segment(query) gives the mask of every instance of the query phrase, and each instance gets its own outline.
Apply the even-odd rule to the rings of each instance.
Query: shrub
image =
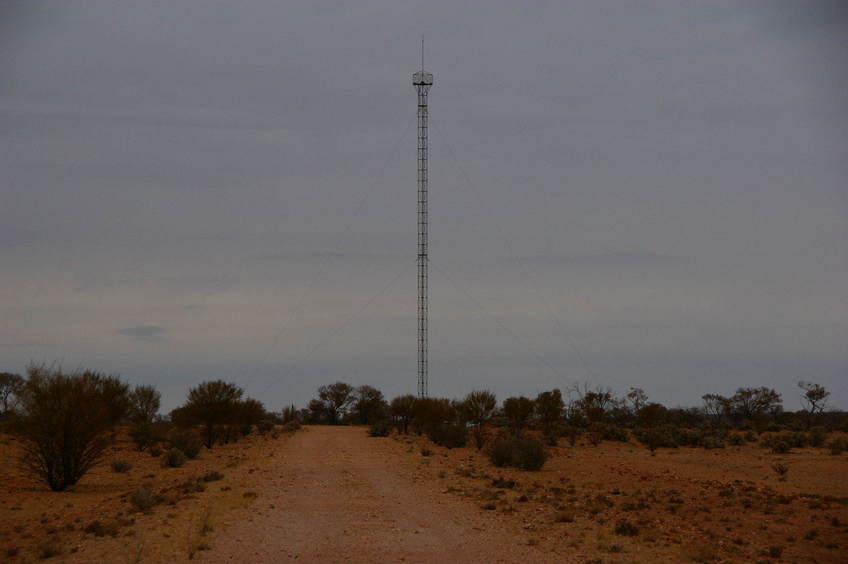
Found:
[[[210,471],[203,475],[202,480],[205,482],[217,481],[221,480],[225,477],[222,473],[215,471]]]
[[[119,533],[119,524],[115,521],[104,523],[98,520],[90,522],[84,529],[84,532],[92,534],[97,537],[102,537],[106,536],[117,537]]]
[[[622,427],[615,425],[606,424],[598,426],[598,432],[600,433],[602,440],[622,442],[629,442],[629,433]]]
[[[790,452],[791,450],[790,444],[788,442],[781,440],[773,443],[771,447],[771,452],[774,454],[785,454]]]
[[[827,436],[827,432],[825,428],[819,427],[813,427],[808,434],[808,444],[813,447],[822,447],[825,443]]]
[[[218,438],[217,434],[221,426],[227,426],[244,423],[253,423],[253,421],[242,421],[244,406],[242,400],[243,390],[235,384],[218,380],[203,382],[189,391],[186,403],[182,406],[172,411],[171,416],[175,423],[181,426],[202,425],[205,446],[211,449]]]
[[[437,425],[431,428],[428,432],[428,437],[436,444],[449,448],[456,448],[465,446],[467,439],[467,430],[465,426],[461,424],[454,424],[444,423],[446,424]]]
[[[156,444],[162,440],[157,428],[153,424],[146,422],[132,425],[129,430],[129,434],[139,451],[142,451],[147,448]]]
[[[786,465],[781,463],[776,463],[771,466],[773,470],[778,476],[781,481],[786,481],[786,476],[790,468]]]
[[[491,485],[496,488],[503,489],[511,489],[515,487],[517,483],[513,480],[510,480],[500,477],[493,480]]]
[[[741,446],[745,444],[745,439],[743,435],[736,433],[729,435],[728,441],[731,445],[736,446]]]
[[[201,444],[196,434],[191,429],[184,429],[182,430],[176,429],[170,433],[168,439],[172,449],[177,449],[186,457],[190,459],[196,458],[200,452]]]
[[[133,509],[140,512],[148,513],[159,501],[152,488],[150,485],[145,485],[133,492],[129,497],[129,501]]]
[[[369,436],[374,437],[386,437],[390,435],[392,430],[392,423],[388,420],[384,420],[375,421],[369,428]]]
[[[257,431],[260,435],[264,435],[274,429],[274,424],[272,420],[267,419],[263,419],[256,424]]]
[[[493,464],[498,467],[509,466],[516,467],[523,470],[540,470],[547,458],[547,453],[542,442],[526,436],[521,435],[517,436],[499,436],[489,447],[488,454]]]
[[[162,467],[170,467],[174,468],[183,466],[188,459],[184,453],[179,448],[172,448],[167,451],[161,460]]]
[[[116,459],[111,462],[111,468],[113,472],[120,473],[125,473],[129,471],[133,466],[127,461],[122,459]]]
[[[161,456],[162,452],[161,448],[157,445],[150,448],[149,451],[150,455],[155,458]]]
[[[626,520],[619,520],[616,524],[614,530],[615,534],[623,536],[636,536],[639,532],[639,528],[634,524]]]
[[[58,540],[54,538],[50,538],[41,542],[37,547],[36,553],[39,559],[47,559],[55,556],[62,555],[63,549]]]
[[[560,511],[555,517],[554,521],[558,523],[571,523],[575,521],[574,513],[570,511]]]
[[[837,439],[833,439],[828,445],[830,449],[832,455],[840,455],[848,449],[848,439],[842,438]]]
[[[295,419],[290,421],[285,424],[284,428],[286,431],[293,432],[299,430],[301,427],[301,423],[297,420]]]
[[[674,448],[678,447],[678,434],[672,426],[665,425],[646,428],[639,428],[634,430],[634,436],[642,443],[649,448],[652,452],[661,447]]]
[[[21,414],[16,420],[13,431],[20,437],[23,449],[22,463],[26,470],[45,481],[53,491],[61,491],[74,484],[89,470],[101,461],[110,442],[112,428],[125,415],[128,406],[127,387],[118,378],[89,371],[66,374],[61,371],[32,366],[28,369],[29,377],[23,386],[19,395]]]

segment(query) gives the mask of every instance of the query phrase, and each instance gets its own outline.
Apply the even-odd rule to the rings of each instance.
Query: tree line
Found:
[[[170,461],[196,457],[201,442],[208,450],[220,443],[236,441],[256,430],[263,434],[282,422],[279,415],[268,412],[259,400],[244,396],[243,390],[235,384],[222,381],[204,382],[190,389],[185,402],[165,417],[160,415],[161,394],[154,386],[140,385],[132,387],[117,376],[89,370],[66,372],[59,367],[29,366],[26,378],[10,373],[0,373],[0,421],[3,430],[19,437],[23,453],[19,462],[24,470],[42,480],[53,490],[60,491],[74,484],[103,459],[107,449],[116,439],[116,426],[125,425],[137,448],[158,453],[161,445],[168,446]]]
[[[265,434],[282,423],[292,430],[301,424],[365,424],[373,436],[385,436],[392,432],[425,434],[435,443],[452,448],[463,446],[470,440],[477,449],[485,448],[495,462],[533,469],[545,461],[544,445],[553,445],[565,437],[573,446],[581,436],[593,445],[605,440],[629,440],[630,434],[653,450],[663,446],[692,445],[710,447],[729,441],[728,429],[763,432],[769,430],[848,429],[845,413],[826,410],[830,392],[818,383],[798,382],[803,409],[793,412],[783,410],[781,394],[768,387],[739,387],[732,395],[704,394],[701,407],[669,408],[651,400],[641,388],[631,388],[626,394],[616,395],[610,388],[581,386],[545,391],[533,397],[511,396],[499,403],[494,393],[478,389],[461,398],[418,398],[408,393],[388,401],[381,391],[370,385],[355,386],[341,381],[320,386],[305,408],[289,405],[277,413],[268,411],[260,401],[247,397],[238,385],[220,380],[203,382],[189,390],[184,403],[164,416],[160,414],[161,396],[154,386],[138,385],[131,387],[117,376],[86,370],[67,373],[58,368],[32,365],[25,376],[0,372],[0,422],[3,430],[18,435],[23,449],[22,466],[56,490],[66,489],[102,460],[106,449],[116,437],[116,426],[125,425],[137,448],[155,453],[164,445],[174,460],[196,457],[202,443],[207,449],[242,438],[255,430]]]

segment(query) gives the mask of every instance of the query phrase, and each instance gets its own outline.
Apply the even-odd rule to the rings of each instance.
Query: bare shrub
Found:
[[[510,466],[525,470],[539,470],[544,464],[548,456],[544,444],[533,438],[521,435],[515,436],[502,436],[495,439],[491,444],[488,450],[488,454],[493,464],[498,467]]]
[[[130,494],[129,501],[133,509],[140,512],[149,513],[159,500],[154,493],[152,486],[148,485],[144,485],[139,489]]]
[[[14,430],[21,439],[24,452],[22,463],[26,470],[45,481],[53,491],[61,491],[74,484],[89,470],[102,460],[105,450],[111,441],[111,429],[127,414],[127,386],[116,377],[88,371],[65,374],[61,370],[33,366],[28,369],[29,377],[20,391],[21,416],[16,421]]]
[[[189,459],[193,459],[197,457],[201,448],[201,443],[196,433],[190,429],[175,429],[169,435],[168,440],[172,448],[178,450]]]
[[[164,454],[161,460],[161,466],[174,468],[183,466],[187,461],[188,459],[180,449],[172,448]]]
[[[776,463],[771,466],[772,470],[776,473],[781,481],[786,481],[786,475],[788,474],[789,468],[787,465],[780,463]]]

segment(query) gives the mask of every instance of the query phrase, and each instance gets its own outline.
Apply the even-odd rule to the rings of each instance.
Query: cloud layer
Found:
[[[848,112],[843,51],[848,22],[843,2],[641,2],[637,5],[596,3],[436,2],[413,6],[389,2],[322,4],[202,1],[126,3],[75,0],[59,3],[0,2],[0,265],[0,360],[3,370],[22,371],[30,360],[91,367],[163,387],[168,409],[181,401],[188,387],[210,377],[234,380],[275,409],[288,402],[304,403],[321,383],[338,380],[374,384],[392,395],[415,390],[415,100],[411,83],[421,31],[427,35],[427,65],[437,76],[431,95],[432,392],[448,396],[487,386],[503,397],[586,381],[622,389],[639,385],[660,402],[693,404],[706,392],[730,393],[738,385],[774,385],[797,407],[797,380],[820,382],[833,391],[834,404],[848,408],[848,221]]]

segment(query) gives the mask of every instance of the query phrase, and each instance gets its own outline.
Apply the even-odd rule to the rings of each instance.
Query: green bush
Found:
[[[170,467],[174,468],[183,466],[187,461],[188,459],[184,453],[178,448],[172,448],[164,454],[161,460],[162,467]]]
[[[456,448],[465,446],[467,439],[467,429],[464,425],[460,424],[443,423],[432,427],[428,431],[428,437],[436,444],[449,448]]]
[[[369,428],[369,436],[374,437],[386,437],[390,435],[392,430],[392,425],[391,421],[385,419],[374,422]]]
[[[172,449],[178,449],[186,458],[193,459],[197,457],[201,448],[201,443],[196,433],[190,429],[175,429],[169,435],[168,440]]]
[[[488,454],[493,464],[498,467],[510,466],[525,470],[540,470],[548,457],[547,452],[543,443],[533,438],[521,435],[517,436],[502,436],[495,439],[491,444],[488,450]]]

